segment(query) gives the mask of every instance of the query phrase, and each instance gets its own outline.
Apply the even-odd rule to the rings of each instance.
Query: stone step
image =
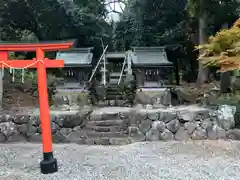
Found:
[[[83,140],[84,144],[91,145],[126,145],[131,143],[131,140],[129,138],[125,137],[121,138],[88,138]]]
[[[97,132],[119,132],[121,131],[121,127],[119,126],[96,126],[88,125],[84,128],[87,130],[91,130]]]
[[[111,86],[107,88],[106,91],[107,96],[106,94],[106,100],[114,100],[116,99],[121,100],[123,99],[120,88],[117,86]]]
[[[121,94],[121,91],[118,89],[113,90],[115,89],[107,89],[107,92],[105,93],[110,94]]]
[[[110,138],[110,145],[125,145],[133,143],[132,142],[130,138],[125,137],[123,138]]]
[[[121,95],[122,93],[118,90],[116,91],[108,91],[105,93],[110,95],[113,94],[117,94]]]
[[[117,85],[118,83],[118,79],[115,80],[111,79],[109,80],[109,84],[113,85]]]
[[[119,78],[121,74],[121,72],[113,72],[108,75],[112,78]]]
[[[87,138],[98,138],[109,137],[107,138],[113,137],[118,138],[125,137],[128,135],[123,133],[124,132],[98,132],[84,129],[81,132],[81,136]]]
[[[107,120],[93,121],[88,121],[88,125],[99,126],[111,126],[122,125],[124,122],[124,120],[118,119],[114,120]]]
[[[107,93],[106,100],[123,100],[123,97],[121,95],[117,94],[112,94],[108,95]]]
[[[106,90],[109,91],[118,91],[120,89],[118,85],[109,85]]]
[[[90,117],[90,121],[95,121],[110,120],[118,120],[119,118],[119,113],[117,112],[112,112],[108,111],[110,112],[106,112],[102,114],[94,114],[92,113]]]

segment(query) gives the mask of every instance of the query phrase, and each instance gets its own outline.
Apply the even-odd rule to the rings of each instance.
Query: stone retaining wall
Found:
[[[64,90],[58,90],[56,94],[53,97],[53,105],[56,106],[60,106],[64,104],[67,105],[77,105],[75,104],[82,105],[88,105],[89,103],[88,91],[84,90],[75,90],[70,91]]]
[[[124,127],[119,130],[125,138],[127,137],[129,141],[124,142],[148,141],[163,140],[163,141],[176,140],[196,140],[209,139],[213,140],[230,138],[239,140],[240,134],[238,129],[232,129],[235,127],[234,112],[229,110],[229,114],[227,117],[226,110],[223,114],[222,109],[215,111],[195,106],[188,106],[167,108],[165,107],[155,109],[151,106],[144,107],[140,106],[133,108],[125,108],[113,107],[93,110],[89,107],[86,107],[79,111],[68,111],[64,112],[52,111],[51,117],[51,121],[53,140],[56,143],[64,143],[73,142],[83,144],[88,144],[89,140],[85,137],[83,142],[83,132],[90,131],[87,125],[95,121],[104,123],[105,119],[109,123],[119,119],[118,122],[124,122]],[[0,142],[21,142],[25,141],[34,142],[41,142],[41,127],[38,113],[21,113],[19,114],[6,114],[0,116]],[[116,142],[113,144],[124,144],[120,143]],[[111,132],[111,128],[109,128],[109,133]]]
[[[234,116],[228,117],[222,117],[220,111],[215,111],[195,106],[185,106],[185,107],[145,110],[141,110],[135,114],[132,120],[131,126],[129,128],[130,136],[134,137],[138,134],[143,134],[146,140],[152,141],[155,140],[162,140],[166,141],[171,140],[198,140],[209,139],[213,140],[220,139],[226,139],[230,129],[234,128],[235,124],[234,120]]]
[[[150,104],[155,104],[155,105],[159,104],[167,106],[170,104],[171,104],[171,93],[169,89],[167,88],[141,88],[136,90],[136,95],[135,99],[136,103],[145,104],[145,105]]]

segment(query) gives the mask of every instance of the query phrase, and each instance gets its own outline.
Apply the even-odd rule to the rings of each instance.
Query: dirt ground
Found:
[[[218,89],[219,87],[219,82],[214,82],[206,84],[204,84],[199,87],[196,83],[187,83],[183,82],[182,81],[181,86],[185,88],[183,89],[187,92],[195,94],[199,94],[199,96],[210,91],[212,89],[217,87]]]
[[[29,92],[25,92],[25,90],[18,86],[14,86],[14,84],[12,83],[4,83],[3,103],[3,109],[6,110],[16,110],[20,108],[21,107],[38,107],[38,98],[37,96],[33,96],[33,94]],[[27,88],[25,89],[29,89],[27,87],[27,83],[22,86]]]

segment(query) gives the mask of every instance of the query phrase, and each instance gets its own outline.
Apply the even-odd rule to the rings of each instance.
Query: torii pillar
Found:
[[[71,47],[74,41],[67,41],[63,42],[53,42],[49,43],[45,42],[41,43],[12,43],[0,44],[0,68],[37,68],[38,80],[38,90],[40,110],[40,117],[42,132],[43,157],[43,159],[40,164],[41,173],[46,174],[53,173],[58,171],[57,161],[55,157],[54,159],[52,148],[52,137],[51,130],[50,113],[48,99],[47,79],[46,68],[64,67],[64,60],[50,60],[45,57],[44,53],[47,51],[54,51],[63,50],[67,49]],[[30,60],[8,60],[8,52],[17,52],[17,51],[21,52],[26,51],[36,51],[36,59]]]

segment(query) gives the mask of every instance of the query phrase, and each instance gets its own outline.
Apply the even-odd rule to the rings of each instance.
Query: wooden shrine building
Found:
[[[91,75],[93,66],[92,65],[93,54],[92,52],[93,48],[91,47],[89,48],[75,48],[65,51],[61,51],[57,53],[57,59],[63,59],[64,61],[64,66],[62,74],[63,74],[64,80],[64,84],[65,86],[80,87],[84,87],[88,80],[90,75]]]
[[[162,87],[171,84],[171,77],[173,73],[173,63],[168,60],[167,55],[165,51],[165,47],[134,47],[133,46],[132,51],[129,51],[132,64],[133,73],[135,76],[138,88],[139,87]]]
[[[133,47],[132,49],[126,52],[106,52],[103,57],[100,64],[101,80],[102,84],[106,85],[111,84],[119,85],[120,82],[128,77],[134,76],[138,87],[163,87],[173,83],[171,82],[175,77],[173,72],[174,68],[174,64],[168,60],[167,53],[166,55],[165,47]]]

